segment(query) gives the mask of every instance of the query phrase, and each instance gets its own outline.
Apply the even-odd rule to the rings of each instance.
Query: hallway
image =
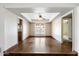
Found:
[[[30,55],[34,56],[32,55],[36,56],[36,55],[40,56],[41,54],[41,56],[46,55],[44,56],[48,55],[53,56],[58,56],[56,55],[61,56],[65,56],[63,55],[67,56],[68,54],[68,56],[73,55],[74,56],[78,54],[74,51],[72,53],[72,47],[71,43],[65,42],[62,44],[61,43],[50,36],[51,37],[36,37],[30,36],[30,37],[23,41],[23,43],[21,43],[18,45],[16,45],[12,47],[6,51],[5,52],[4,54],[5,56],[9,55],[13,56],[12,55],[16,56],[14,55],[18,56],[17,55],[21,56],[19,55],[23,56],[21,55],[25,56],[23,55],[28,56],[28,55],[32,56]]]

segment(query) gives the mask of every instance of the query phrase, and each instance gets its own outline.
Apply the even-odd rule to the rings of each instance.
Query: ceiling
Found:
[[[54,18],[60,13],[40,13],[42,14],[36,13],[21,13],[21,16],[22,14],[25,18],[29,19],[30,22],[33,22],[35,20],[46,20],[47,22],[51,22],[53,18]],[[38,17],[41,15],[42,18]]]
[[[59,17],[70,11],[74,8],[79,5],[78,3],[37,3],[39,4],[35,3],[14,3],[16,4],[12,3],[8,4],[7,3],[2,5],[6,6],[5,7],[5,8],[19,16],[23,17],[24,18],[30,22],[32,22],[31,19],[38,19],[39,13],[43,16],[41,17],[47,18],[45,19],[49,19],[48,22],[51,22],[54,18]]]
[[[69,14],[69,15],[62,17],[65,18],[72,18],[72,13]]]

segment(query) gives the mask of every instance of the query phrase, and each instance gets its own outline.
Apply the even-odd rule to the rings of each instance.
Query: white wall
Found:
[[[73,16],[72,23],[73,24],[72,27],[72,41],[73,39],[72,43],[73,45],[72,46],[73,50],[77,51],[79,54],[79,7],[75,7],[77,8],[74,8],[73,12]]]
[[[62,42],[61,35],[61,18],[56,18],[58,19],[54,19],[52,22],[52,37],[53,37],[60,42]]]
[[[69,21],[68,25],[69,27],[69,37],[72,38],[72,18],[70,18]]]
[[[17,42],[17,16],[7,10],[2,7],[0,7],[0,29],[1,27],[0,32],[0,44],[2,52],[7,49],[16,44]]]
[[[17,45],[18,39],[18,26],[17,28],[18,24],[18,20],[19,20],[18,16],[12,13],[7,10],[5,10],[5,50],[15,45],[16,43]],[[29,24],[24,18],[23,20],[23,40],[27,37],[29,36]]]
[[[5,17],[5,49],[3,50],[5,50],[11,47],[16,44],[18,39],[17,32],[18,31],[17,28],[18,16],[12,13],[5,9],[4,15]]]
[[[3,52],[4,51],[13,46],[16,44],[17,44],[18,40],[18,28],[17,30],[18,26],[17,28],[18,24],[17,24],[19,19],[17,18],[19,17],[6,9],[2,7],[0,7],[0,45],[2,52],[1,54],[0,52],[1,56]],[[29,30],[28,26],[29,28],[29,26],[28,22],[24,20],[23,21],[23,39],[25,39],[29,34],[28,35]]]
[[[62,21],[61,21],[63,17],[72,13],[74,11],[72,10],[63,15],[57,18],[52,21],[52,36],[58,40],[58,41],[62,43],[62,31],[61,33],[62,29],[61,30],[62,26],[61,28]]]
[[[30,31],[29,29],[30,36],[34,36],[35,34],[35,26],[34,28],[35,24],[31,23],[30,24]]]
[[[4,34],[4,14],[3,13],[4,11],[2,7],[0,7],[0,46],[1,50],[0,55],[4,54],[3,53],[4,45],[4,37],[5,39]]]
[[[27,38],[29,35],[29,22],[27,22],[24,18],[23,21],[23,40]]]
[[[46,25],[46,36],[51,36],[51,31],[52,33],[51,28],[51,23],[44,24]]]

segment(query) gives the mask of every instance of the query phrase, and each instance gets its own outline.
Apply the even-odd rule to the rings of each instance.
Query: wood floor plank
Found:
[[[51,56],[76,56],[77,54],[77,52],[73,51],[72,50],[72,43],[68,42],[65,42],[62,44],[58,41],[51,37],[29,37],[29,38],[23,41],[24,42],[19,45],[16,45],[5,51],[4,54],[6,56],[11,56],[9,55],[13,56],[11,55],[15,56],[19,55],[20,56],[38,56],[36,55],[41,56],[48,56],[46,55]]]

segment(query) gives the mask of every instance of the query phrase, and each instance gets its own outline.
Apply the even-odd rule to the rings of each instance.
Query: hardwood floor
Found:
[[[72,52],[72,47],[71,43],[67,42],[65,42],[62,44],[58,41],[51,37],[29,37],[29,38],[23,41],[24,42],[19,45],[16,45],[5,51],[4,54],[6,56],[77,56],[77,52],[73,51]]]

